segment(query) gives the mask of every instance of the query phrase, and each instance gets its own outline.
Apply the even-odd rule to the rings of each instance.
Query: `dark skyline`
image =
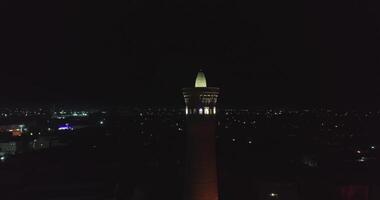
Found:
[[[380,68],[380,20],[379,3],[374,0],[362,2],[350,1],[257,1],[248,3],[244,1],[167,1],[161,2],[136,0],[111,2],[81,1],[5,1],[2,7],[6,9],[3,42],[4,58],[2,62],[2,102],[61,102],[68,101],[134,104],[183,105],[180,89],[193,84],[197,71],[201,68],[205,71],[209,84],[221,88],[221,104],[233,106],[292,105],[370,105],[378,107],[380,99]]]

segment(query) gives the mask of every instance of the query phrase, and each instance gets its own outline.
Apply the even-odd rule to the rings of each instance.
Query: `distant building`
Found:
[[[16,142],[14,141],[10,142],[1,142],[0,145],[0,152],[5,153],[3,154],[15,155],[17,151],[17,146],[18,146]]]
[[[35,150],[39,150],[51,148],[65,146],[68,144],[59,139],[59,137],[55,136],[41,136],[43,137],[39,137],[29,142],[29,146],[28,149]]]
[[[22,136],[22,135],[26,130],[26,126],[23,124],[12,124],[8,125],[4,125],[0,126],[0,133],[10,133],[12,137],[13,136]]]
[[[40,137],[36,139],[35,139],[28,144],[30,144],[30,148],[33,150],[38,150],[50,148],[51,144],[51,138],[47,137]]]

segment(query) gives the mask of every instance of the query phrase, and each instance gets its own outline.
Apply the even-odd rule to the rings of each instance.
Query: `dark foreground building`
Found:
[[[216,155],[215,140],[216,122],[215,118],[216,114],[216,103],[219,92],[219,88],[211,87],[207,87],[206,79],[204,74],[201,70],[197,75],[194,88],[183,88],[183,94],[185,99],[186,109],[186,156],[185,179],[184,199],[189,200],[218,200],[218,184],[216,164]]]

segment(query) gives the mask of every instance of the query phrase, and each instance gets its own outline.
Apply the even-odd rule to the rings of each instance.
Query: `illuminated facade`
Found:
[[[194,88],[184,88],[183,91],[186,107],[185,109],[186,115],[216,115],[216,106],[217,100],[219,93],[219,88],[213,87],[207,87],[206,79],[204,73],[200,71],[197,75]]]
[[[184,200],[218,200],[218,185],[215,150],[215,140],[216,122],[215,118],[217,109],[216,108],[217,99],[219,94],[219,88],[213,87],[207,87],[206,77],[203,72],[199,72],[196,79],[194,88],[185,88],[182,90],[184,97],[186,106],[185,110],[186,114],[186,162]]]

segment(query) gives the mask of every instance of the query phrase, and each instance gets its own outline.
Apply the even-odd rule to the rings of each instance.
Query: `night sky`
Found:
[[[5,9],[2,26],[2,40],[1,79],[1,103],[20,102],[62,102],[121,103],[127,105],[182,105],[183,100],[180,91],[181,87],[192,86],[198,69],[204,69],[210,86],[221,86],[221,103],[227,106],[361,106],[367,105],[380,107],[380,2],[376,0],[359,1],[349,0],[332,1],[328,0],[294,1],[273,0],[243,1],[204,0],[194,1],[173,0],[159,1],[138,0],[130,1],[93,1],[73,0],[47,1],[6,0],[0,6]]]

